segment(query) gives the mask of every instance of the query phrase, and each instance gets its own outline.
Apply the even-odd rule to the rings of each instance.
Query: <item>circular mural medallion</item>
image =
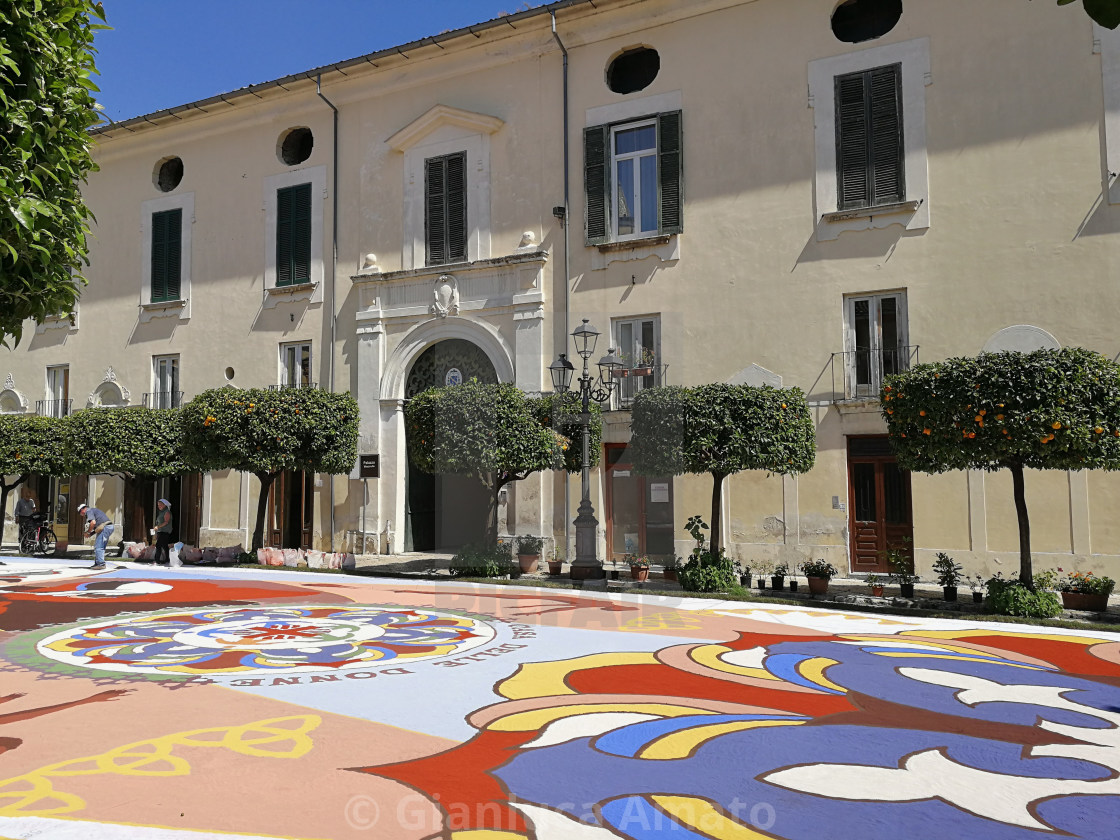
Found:
[[[324,607],[306,607],[209,609],[127,617],[70,628],[42,639],[36,647],[41,655],[69,665],[105,671],[200,676],[298,673],[358,668],[458,654],[487,643],[495,637],[495,631],[485,622],[465,616],[428,610],[374,606]]]

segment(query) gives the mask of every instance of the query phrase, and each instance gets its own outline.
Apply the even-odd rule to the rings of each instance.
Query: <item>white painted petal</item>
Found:
[[[659,719],[658,715],[624,712],[600,712],[580,715],[559,719],[545,726],[536,738],[520,747],[522,749],[552,746],[580,738],[597,736],[632,724]]]
[[[748,649],[731,651],[722,655],[720,659],[729,664],[742,667],[757,668],[762,668],[764,660],[767,654],[767,650],[763,647],[756,647]]]

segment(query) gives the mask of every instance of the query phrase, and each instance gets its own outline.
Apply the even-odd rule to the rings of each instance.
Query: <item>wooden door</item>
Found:
[[[608,559],[620,562],[629,553],[649,556],[660,561],[674,554],[674,534],[672,477],[649,477],[636,475],[628,459],[625,444],[606,444],[606,509],[604,515],[607,533]]]
[[[313,524],[314,491],[312,474],[295,471],[284,471],[274,480],[270,488],[270,495],[268,507],[269,519],[267,533],[269,545],[273,547],[296,548],[310,548]]]
[[[890,572],[884,554],[888,548],[905,549],[909,554],[913,536],[912,510],[909,473],[899,467],[885,437],[849,438],[848,466],[849,484],[849,519],[852,572]]]
[[[181,477],[179,499],[178,514],[175,518],[178,532],[178,540],[188,545],[197,546],[201,522],[202,478],[201,473],[189,473]]]
[[[87,503],[88,487],[88,475],[70,475],[66,494],[59,493],[60,498],[52,501],[58,502],[60,506],[65,505],[66,511],[66,521],[64,527],[60,528],[59,516],[54,516],[56,537],[62,538],[62,530],[66,530],[69,544],[74,545],[82,545],[84,537],[85,518],[77,513],[77,506],[83,503]],[[65,500],[61,499],[62,494],[66,496]]]

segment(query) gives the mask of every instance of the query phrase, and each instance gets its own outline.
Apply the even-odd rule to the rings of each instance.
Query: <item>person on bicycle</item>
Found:
[[[85,538],[96,534],[95,547],[95,562],[91,568],[95,569],[102,569],[106,567],[105,560],[105,548],[114,529],[114,525],[104,512],[83,503],[78,506],[78,514],[85,517],[86,525]]]
[[[24,487],[21,491],[21,495],[14,507],[14,515],[16,520],[19,539],[22,542],[23,537],[26,532],[34,527],[32,516],[36,511],[37,506],[35,501],[32,497],[28,488]]]

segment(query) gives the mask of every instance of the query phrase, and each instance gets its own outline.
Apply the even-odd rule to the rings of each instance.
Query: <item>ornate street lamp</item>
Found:
[[[599,375],[597,381],[589,372],[589,359],[594,353],[596,341],[600,334],[585,318],[582,324],[571,334],[577,350],[583,361],[582,374],[577,381],[582,405],[581,421],[582,431],[582,494],[577,516],[574,522],[576,529],[576,554],[570,573],[571,579],[605,578],[605,572],[597,554],[597,522],[590,498],[590,400],[604,405],[610,400],[613,389],[617,386],[614,371],[624,366],[622,359],[617,356],[612,348],[598,361]],[[568,392],[574,373],[574,367],[562,353],[549,368],[555,390],[560,393]]]

